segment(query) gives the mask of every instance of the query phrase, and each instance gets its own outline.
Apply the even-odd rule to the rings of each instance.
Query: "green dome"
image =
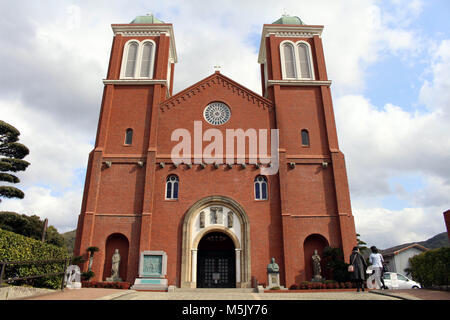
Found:
[[[273,24],[277,24],[294,25],[305,25],[301,19],[299,17],[295,16],[283,15],[281,18],[272,23]]]
[[[163,24],[164,22],[158,19],[152,14],[148,14],[144,16],[137,16],[132,22],[131,20],[131,24]]]

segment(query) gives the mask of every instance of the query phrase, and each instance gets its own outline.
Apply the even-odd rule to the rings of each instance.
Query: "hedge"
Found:
[[[442,247],[442,248],[430,250],[410,258],[411,272],[413,279],[421,283],[422,286],[427,287],[449,285],[450,273],[450,247]]]
[[[36,261],[64,259],[68,258],[66,249],[52,245],[8,231],[0,229],[0,261],[6,262],[29,261]],[[64,271],[64,263],[54,263],[50,264],[37,264],[15,265],[6,265],[4,279],[16,277],[23,277],[44,274],[56,273]],[[36,287],[55,289],[60,288],[61,284],[61,276],[54,276],[52,277],[47,277],[18,281],[13,284],[17,285],[26,284]]]

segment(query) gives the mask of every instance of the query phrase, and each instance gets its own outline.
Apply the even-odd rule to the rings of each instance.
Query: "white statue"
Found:
[[[106,278],[106,281],[111,282],[121,282],[122,280],[119,275],[119,269],[121,258],[118,248],[117,250],[116,248],[112,258],[111,277]]]
[[[81,275],[80,268],[76,265],[70,265],[67,269],[65,274],[66,280],[66,287],[69,289],[77,289],[81,288]]]

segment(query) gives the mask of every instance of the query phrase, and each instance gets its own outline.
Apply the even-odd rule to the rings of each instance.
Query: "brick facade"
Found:
[[[187,213],[204,199],[212,196],[227,200],[223,204],[231,210],[239,211],[241,233],[237,238],[241,246],[242,286],[253,286],[256,282],[267,283],[267,266],[273,256],[280,267],[280,282],[286,287],[312,277],[311,255],[316,248],[320,254],[326,245],[342,248],[347,261],[356,240],[355,229],[351,209],[344,156],[339,150],[330,89],[326,71],[319,26],[265,25],[262,31],[277,27],[281,34],[268,32],[261,43],[264,58],[260,59],[263,96],[253,92],[217,71],[211,75],[173,96],[172,88],[176,58],[171,24],[113,25],[114,36],[107,78],[105,82],[95,147],[89,156],[82,207],[78,222],[74,255],[84,255],[88,246],[96,246],[101,250],[95,254],[93,268],[96,280],[104,280],[110,276],[111,254],[118,247],[123,256],[120,273],[121,278],[131,283],[137,277],[140,251],[157,250],[166,252],[168,257],[167,278],[170,285],[181,286],[184,280],[193,282],[187,272],[194,267],[187,251],[183,251],[183,243],[190,235],[183,231],[189,223]],[[203,134],[207,129],[219,129],[225,138],[227,129],[279,130],[279,169],[276,175],[266,175],[268,186],[268,200],[255,200],[254,179],[260,174],[261,168],[249,163],[248,144],[246,151],[246,167],[235,164],[230,168],[223,163],[217,168],[212,164],[173,165],[171,150],[179,142],[171,141],[171,133],[178,128],[187,129],[194,138],[194,121],[200,121]],[[279,49],[281,42],[287,39],[295,41],[302,40],[310,44],[315,78],[307,83],[283,83]],[[131,39],[155,41],[156,49],[152,81],[129,81],[120,79],[125,44]],[[224,102],[231,109],[231,119],[223,125],[215,126],[206,122],[203,117],[204,108],[213,101]],[[179,178],[179,199],[165,200],[166,178],[173,173]],[[308,129],[311,145],[302,147],[300,129]],[[133,129],[133,140],[131,145],[124,144],[124,133],[129,128]],[[283,28],[290,31],[300,28],[303,33],[283,36]],[[141,31],[137,37],[126,32],[129,27],[137,28]],[[204,141],[202,150],[210,143]],[[219,227],[210,231],[221,231]]]

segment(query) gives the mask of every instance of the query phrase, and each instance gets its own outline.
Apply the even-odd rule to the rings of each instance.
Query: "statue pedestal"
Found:
[[[68,283],[66,286],[67,289],[80,289],[82,286],[81,282],[70,282],[72,283]]]
[[[280,287],[279,273],[274,273],[268,272],[268,287],[266,288],[270,289],[274,287]]]
[[[168,288],[168,281],[167,279],[147,278],[137,278],[136,277],[134,285],[129,289],[136,290],[167,290]]]
[[[122,282],[123,280],[119,277],[107,277],[106,280],[106,282]]]

